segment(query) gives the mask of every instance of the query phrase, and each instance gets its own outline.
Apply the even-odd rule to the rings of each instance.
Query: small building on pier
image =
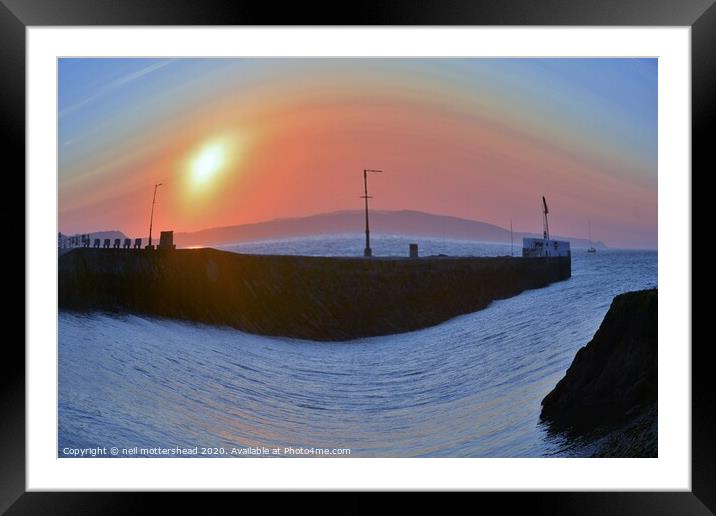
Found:
[[[523,242],[522,257],[553,257],[562,256],[566,257],[571,256],[570,245],[569,241],[563,241],[541,238],[523,238]]]

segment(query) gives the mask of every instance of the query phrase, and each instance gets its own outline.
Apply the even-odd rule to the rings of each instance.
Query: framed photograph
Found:
[[[128,511],[141,495],[83,491],[530,491],[509,501],[542,512],[614,511],[707,514],[714,510],[713,396],[706,382],[710,353],[691,339],[692,169],[714,164],[705,136],[713,122],[716,8],[706,1],[619,4],[577,2],[558,7],[527,2],[414,5],[395,1],[345,15],[324,11],[319,25],[309,9],[267,12],[247,3],[4,2],[2,12],[4,101],[8,149],[25,169],[26,198],[25,341],[5,379],[2,506],[10,514]]]

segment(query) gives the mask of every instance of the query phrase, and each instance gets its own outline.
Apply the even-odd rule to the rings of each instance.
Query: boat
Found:
[[[589,241],[589,246],[587,250],[587,253],[596,253],[596,249],[597,248],[593,247],[591,233],[591,223],[592,222],[588,221]]]

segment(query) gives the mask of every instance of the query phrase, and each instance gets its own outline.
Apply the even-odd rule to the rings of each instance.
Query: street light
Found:
[[[152,242],[152,232],[153,218],[154,206],[156,202],[156,195],[158,187],[163,185],[160,183],[156,184],[155,183],[153,198],[150,218],[149,235],[147,249],[153,249]]]
[[[365,200],[365,241],[364,256],[368,257],[372,256],[372,251],[370,245],[369,216],[368,213],[368,200],[372,197],[368,195],[367,182],[367,173],[382,173],[382,170],[368,169],[363,169],[364,183],[364,196],[360,196]]]

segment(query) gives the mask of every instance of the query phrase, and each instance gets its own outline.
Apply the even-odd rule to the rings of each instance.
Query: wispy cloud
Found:
[[[60,111],[58,116],[61,118],[77,111],[114,90],[139,79],[164,67],[177,59],[169,59],[164,61],[158,62],[141,69],[120,77],[109,83],[102,88],[96,93]]]

